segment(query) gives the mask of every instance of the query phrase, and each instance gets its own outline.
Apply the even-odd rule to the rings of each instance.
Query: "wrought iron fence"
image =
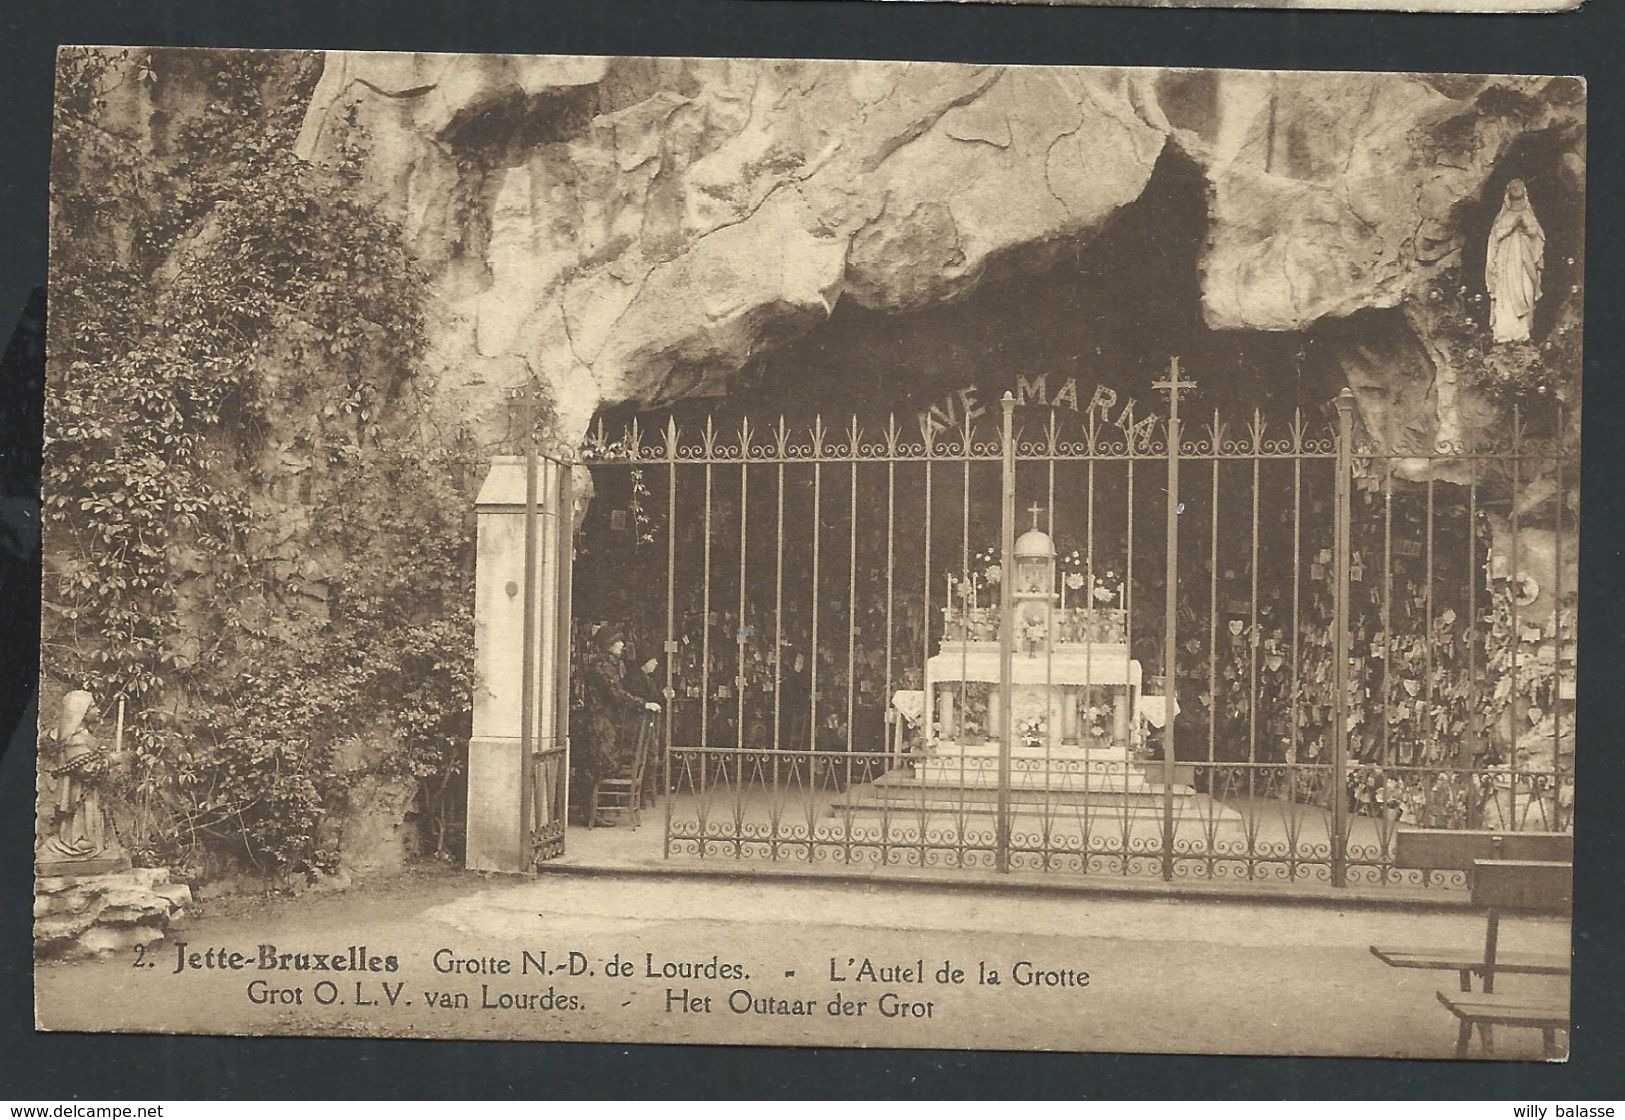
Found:
[[[566,816],[569,794],[568,750],[565,740],[549,738],[537,742],[529,753],[529,768],[525,778],[529,791],[525,806],[530,866],[564,855]]]
[[[1180,420],[1178,367],[1164,384],[1167,417],[1093,398],[1087,408],[976,407],[904,421],[752,425],[723,435],[712,417],[691,437],[675,422],[594,435],[584,450],[599,493],[578,542],[579,613],[630,626],[661,665],[668,856],[1229,878],[1460,886],[1459,877],[1393,867],[1394,834],[1404,828],[1568,829],[1573,797],[1575,444],[1557,407],[1535,433],[1515,408],[1511,425],[1480,444],[1430,438],[1414,447],[1364,430],[1348,393],[1316,417]],[[1016,508],[1053,549],[1043,586],[1022,592]]]
[[[538,452],[532,433],[524,459],[523,584],[505,588],[509,598],[517,597],[522,620],[520,647],[519,787],[520,791],[519,833],[523,843],[523,866],[533,867],[564,854],[570,789],[571,646],[574,479],[572,464],[566,459]]]

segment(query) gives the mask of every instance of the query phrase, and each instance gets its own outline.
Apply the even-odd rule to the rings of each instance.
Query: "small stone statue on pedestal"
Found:
[[[40,771],[43,778],[42,803],[43,827],[36,854],[36,867],[40,876],[91,875],[128,870],[130,864],[117,839],[103,798],[103,783],[123,758],[100,744],[85,725],[93,702],[90,693],[76,689],[63,698],[56,734],[42,743]]]

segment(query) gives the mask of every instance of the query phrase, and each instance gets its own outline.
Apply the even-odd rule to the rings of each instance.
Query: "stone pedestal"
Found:
[[[77,874],[42,874],[36,877],[34,901],[34,950],[37,957],[76,959],[118,953],[163,940],[167,931],[183,923],[192,898],[189,886],[172,882],[166,869],[138,868],[102,873],[89,872],[90,860],[76,865],[40,865],[47,870],[76,866]]]
[[[131,870],[132,865],[127,855],[120,853],[84,860],[56,860],[36,857],[35,874],[38,879],[61,878],[78,878],[114,874]]]

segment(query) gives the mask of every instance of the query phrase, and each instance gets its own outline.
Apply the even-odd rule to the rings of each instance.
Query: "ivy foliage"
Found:
[[[366,134],[356,125],[334,166],[312,166],[291,151],[320,61],[285,53],[66,50],[60,58],[47,423],[44,675],[64,688],[88,687],[106,711],[123,699],[135,765],[129,779],[126,841],[147,858],[209,871],[236,864],[284,874],[332,866],[337,857],[336,817],[353,782],[374,778],[415,781],[431,817],[448,802],[467,725],[472,669],[472,549],[458,433],[437,422],[424,363],[424,279],[397,226],[354,191]]]

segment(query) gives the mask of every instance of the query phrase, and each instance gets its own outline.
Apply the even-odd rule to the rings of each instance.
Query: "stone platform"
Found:
[[[1123,747],[1016,747],[1012,749],[1008,795],[1015,817],[1042,821],[1062,818],[1090,824],[1118,821],[1138,834],[1144,821],[1160,827],[1169,794],[1182,829],[1197,827],[1233,835],[1242,831],[1243,815],[1186,783],[1164,784],[1162,763],[1130,759]],[[999,747],[995,744],[943,744],[932,753],[895,767],[868,784],[854,786],[831,806],[831,816],[868,823],[904,815],[931,828],[942,828],[944,820],[995,815],[999,799]],[[1189,767],[1176,769],[1176,775],[1188,776]]]
[[[43,874],[36,878],[34,898],[34,949],[36,956],[70,959],[100,956],[124,951],[162,940],[169,929],[181,923],[193,898],[189,886],[171,882],[167,869],[137,868],[97,874]]]

